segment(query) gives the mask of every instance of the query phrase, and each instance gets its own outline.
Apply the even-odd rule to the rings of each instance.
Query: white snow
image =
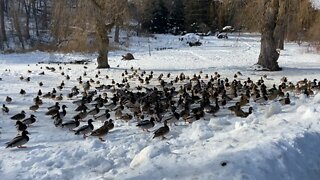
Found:
[[[255,111],[247,118],[236,117],[223,108],[215,117],[207,117],[191,124],[179,122],[177,126],[170,124],[170,131],[165,140],[152,139],[153,133],[144,132],[135,126],[136,119],[128,123],[119,120],[115,120],[115,128],[105,136],[106,142],[102,142],[94,137],[83,138],[65,129],[56,128],[50,118],[44,115],[47,107],[53,105],[55,101],[47,99],[37,112],[32,112],[28,109],[40,88],[45,94],[65,80],[66,86],[61,92],[65,95],[73,86],[78,85],[77,78],[87,72],[85,80],[94,79],[97,72],[94,54],[67,54],[36,52],[21,54],[0,54],[0,102],[6,104],[10,110],[9,114],[1,114],[0,119],[0,155],[0,177],[5,180],[18,179],[155,179],[255,179],[263,180],[274,179],[319,179],[320,169],[320,158],[318,150],[320,146],[320,98],[319,93],[309,98],[302,95],[296,95],[291,98],[291,104],[283,106],[276,102],[269,102],[265,105],[249,102]],[[133,37],[128,50],[110,52],[110,69],[101,69],[101,74],[98,79],[103,83],[110,84],[112,79],[119,81],[124,70],[130,68],[153,71],[156,78],[160,73],[176,75],[182,72],[189,76],[203,71],[202,76],[216,72],[232,80],[234,74],[239,71],[244,75],[239,78],[245,80],[248,76],[255,81],[267,74],[266,84],[271,87],[273,83],[279,84],[283,75],[293,82],[307,78],[311,80],[320,78],[320,55],[308,50],[308,45],[299,46],[293,43],[287,43],[280,56],[279,63],[283,70],[278,72],[266,72],[254,71],[250,68],[256,63],[260,47],[259,36],[252,34],[242,34],[241,37],[230,35],[228,40],[221,40],[211,36],[201,38],[202,46],[190,47],[183,45],[177,36],[163,35],[156,35],[157,39]],[[26,149],[5,149],[4,143],[16,136],[15,122],[9,118],[24,109],[28,115],[35,114],[38,121],[28,129],[31,135]],[[84,65],[67,64],[60,69],[58,64],[46,64],[55,61],[63,62],[86,59],[93,60],[84,70]],[[72,100],[64,96],[62,103],[68,105],[67,114],[64,120],[70,120],[76,113]],[[132,52],[137,60],[121,61],[121,55]],[[19,79],[19,76],[31,77],[30,83]],[[14,98],[12,103],[4,102],[6,95]],[[25,89],[27,93],[24,97],[19,94],[20,89]],[[71,79],[67,81],[60,72],[70,75]],[[46,66],[57,68],[54,72],[46,70]],[[94,122],[95,128],[101,127],[102,122]],[[149,56],[148,45],[150,40],[151,56]],[[157,124],[152,130],[159,128],[163,124]],[[44,83],[43,88],[38,85],[39,81]],[[38,75],[42,71],[46,72],[44,76]],[[38,61],[45,64],[35,65]],[[107,74],[110,78],[106,79]]]
[[[316,9],[320,9],[320,0],[312,0],[313,5]]]

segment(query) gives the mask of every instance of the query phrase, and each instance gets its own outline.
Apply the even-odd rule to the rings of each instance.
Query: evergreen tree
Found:
[[[169,28],[168,18],[169,12],[163,0],[151,0],[147,5],[145,11],[145,16],[144,21],[142,25],[143,29],[145,29],[152,33],[167,33]]]
[[[184,28],[185,22],[184,5],[183,0],[173,0],[172,5],[172,6],[169,18],[170,30],[171,33],[175,34],[179,34],[183,31],[185,30],[185,26]]]
[[[151,21],[151,32],[156,33],[167,33],[168,31],[168,17],[169,13],[168,10],[165,5],[163,0],[158,0],[156,3],[156,4],[155,8],[154,8],[152,13],[153,17]]]
[[[186,29],[190,32],[198,32],[202,30],[204,28],[200,27],[204,25],[206,26],[210,26],[209,20],[210,14],[210,0],[186,0],[185,5],[185,11],[186,17],[185,15],[186,23]]]

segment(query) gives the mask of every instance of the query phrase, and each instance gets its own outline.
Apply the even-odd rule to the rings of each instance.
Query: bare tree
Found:
[[[117,8],[120,2],[120,4],[123,2],[128,2],[122,0],[121,2],[118,0],[90,0],[93,9],[95,21],[96,32],[98,44],[98,52],[99,54],[97,59],[98,65],[97,69],[98,68],[110,68],[110,66],[108,62],[109,40],[108,34],[116,23],[117,23],[117,20],[121,19],[120,17],[124,15],[125,9],[121,8]]]
[[[261,35],[261,46],[259,58],[258,63],[260,65],[264,68],[268,70],[273,71],[282,70],[279,66],[277,61],[279,57],[279,53],[277,50],[277,45],[276,40],[274,35],[276,27],[277,27],[277,19],[279,15],[279,0],[264,0],[264,9],[262,22]]]
[[[279,11],[277,21],[277,25],[275,29],[274,35],[276,43],[276,47],[279,49],[283,50],[284,48],[284,44],[287,27],[288,14],[288,10],[290,3],[289,5],[289,0],[280,0],[279,3]]]
[[[0,0],[0,23],[1,35],[0,33],[1,41],[1,45],[3,48],[4,42],[8,41],[7,40],[5,25],[5,19],[4,21],[5,15],[4,17],[5,5],[4,0]]]

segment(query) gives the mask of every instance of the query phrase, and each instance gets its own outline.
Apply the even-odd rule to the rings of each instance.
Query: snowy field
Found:
[[[125,70],[132,74],[131,67],[140,74],[144,71],[149,75],[153,70],[155,78],[146,87],[159,87],[156,78],[163,72],[166,82],[172,80],[182,72],[188,76],[199,75],[204,79],[206,74],[210,76],[217,72],[221,75],[221,79],[233,80],[234,74],[239,71],[243,74],[237,78],[243,81],[250,77],[254,82],[266,74],[265,83],[270,89],[273,83],[279,85],[283,76],[294,83],[305,78],[309,80],[320,79],[320,55],[313,52],[307,45],[299,46],[294,43],[287,43],[278,63],[284,70],[279,72],[262,72],[252,70],[252,66],[257,62],[260,44],[258,35],[245,34],[240,36],[231,36],[226,40],[219,40],[215,37],[204,37],[201,41],[204,45],[197,47],[189,47],[175,36],[157,35],[157,39],[148,39],[132,38],[130,48],[126,51],[110,52],[110,69],[101,69],[98,76],[94,55],[70,54],[52,54],[40,52],[34,52],[23,54],[0,54],[0,102],[9,108],[9,113],[0,113],[0,155],[0,176],[2,180],[21,179],[144,179],[219,179],[260,180],[279,179],[284,180],[319,179],[320,175],[320,94],[316,93],[310,97],[290,92],[291,104],[283,106],[276,100],[261,104],[252,101],[244,108],[246,112],[249,106],[253,107],[253,113],[246,118],[241,118],[234,115],[226,108],[221,108],[215,117],[208,115],[190,124],[184,122],[181,118],[177,125],[169,125],[170,132],[166,135],[167,139],[152,139],[154,131],[164,124],[158,122],[149,132],[143,131],[136,126],[138,120],[134,117],[131,121],[115,120],[115,127],[105,137],[106,141],[102,142],[96,137],[83,138],[64,128],[54,126],[52,118],[45,116],[48,107],[54,105],[55,100],[42,98],[43,104],[35,113],[29,109],[40,88],[44,94],[55,89],[64,96],[60,103],[67,105],[67,113],[63,120],[68,122],[77,112],[73,110],[78,106],[72,102],[80,98],[81,94],[70,99],[66,95],[77,85],[82,93],[83,90],[77,79],[81,76],[84,83],[90,79],[109,86],[113,79],[120,84]],[[33,113],[37,120],[28,130],[30,139],[25,148],[5,148],[5,144],[17,135],[14,121],[9,118],[24,110],[28,118]],[[61,65],[52,62],[66,62],[86,59],[93,61],[85,66],[73,64]],[[121,61],[121,55],[131,51],[137,59],[130,61]],[[132,89],[141,84],[135,78],[128,80]],[[93,124],[96,129],[101,126],[102,122],[96,120]],[[97,94],[105,93],[112,98],[112,91],[101,91]],[[65,85],[61,91],[57,88],[63,80]],[[7,96],[13,97],[11,104],[5,101]],[[91,90],[100,85],[91,82]],[[25,95],[18,94],[22,88],[26,91]],[[46,67],[55,67],[55,71],[47,70]],[[225,107],[233,105],[235,101],[231,101]],[[171,74],[170,79],[166,78],[167,73]],[[113,111],[110,119],[115,119]],[[149,44],[152,52],[149,56]],[[44,83],[42,87],[38,86],[40,82]],[[68,74],[71,80],[65,79]],[[25,81],[28,76],[31,81]],[[39,75],[42,71],[46,75]],[[88,115],[87,120],[93,116]],[[81,122],[81,126],[87,122]],[[93,106],[88,105],[91,110]]]

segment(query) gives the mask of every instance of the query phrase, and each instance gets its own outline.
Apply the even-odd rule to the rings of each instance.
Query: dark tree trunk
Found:
[[[119,43],[119,36],[120,32],[119,34],[120,28],[118,23],[115,27],[115,33],[114,38],[114,42]]]
[[[30,30],[29,26],[30,22],[30,4],[29,4],[25,1],[27,0],[23,1],[25,9],[26,17],[25,33],[25,39],[28,40],[30,39]]]
[[[274,33],[276,26],[278,14],[279,6],[279,0],[264,0],[264,9],[262,22],[261,37],[261,46],[259,58],[258,63],[260,65],[265,69],[272,71],[282,70],[279,66],[277,61],[279,57],[279,53],[277,51],[277,45],[275,40]]]
[[[284,44],[287,27],[288,14],[289,2],[288,0],[283,0],[279,1],[279,11],[278,16],[277,25],[275,29],[274,35],[276,42],[277,48],[283,50],[284,48]]]
[[[25,49],[24,41],[21,28],[19,18],[18,12],[19,12],[20,5],[18,5],[18,9],[17,10],[15,6],[13,6],[13,22],[14,28],[17,34],[19,40],[21,44],[22,49]]]
[[[32,0],[31,3],[32,9],[32,13],[35,21],[35,25],[36,31],[35,29],[36,33],[36,36],[39,37],[39,33],[38,22],[37,11],[36,4],[36,0]]]
[[[0,23],[1,35],[0,33],[1,39],[1,44],[2,42],[1,46],[3,47],[5,41],[6,42],[7,40],[6,32],[5,28],[5,24],[4,15],[5,7],[4,0],[0,0]]]
[[[94,8],[94,16],[96,24],[96,32],[98,44],[98,54],[99,54],[97,59],[98,67],[96,68],[110,68],[110,66],[108,63],[108,56],[109,42],[108,33],[112,28],[114,26],[114,22],[110,23],[106,25],[105,20],[105,18],[103,13],[104,9],[96,0],[91,0],[91,2]]]
[[[105,24],[102,18],[97,18],[96,23],[96,29],[98,45],[98,52],[99,54],[97,59],[98,65],[97,69],[98,68],[110,68],[109,64],[108,63],[108,55],[109,39],[107,35],[107,29]]]

